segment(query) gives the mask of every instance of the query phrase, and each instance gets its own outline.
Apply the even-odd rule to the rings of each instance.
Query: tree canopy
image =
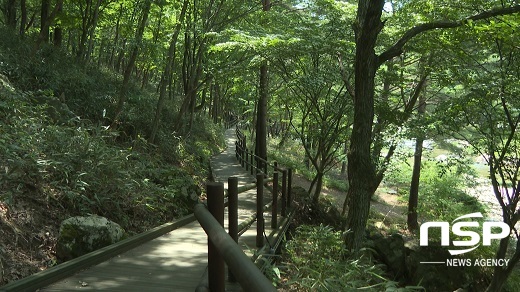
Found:
[[[337,1],[327,0],[254,2],[241,0],[148,0],[134,1],[6,0],[2,2],[0,22],[6,29],[33,44],[26,57],[45,61],[46,51],[56,50],[74,58],[87,67],[97,67],[111,73],[117,82],[104,97],[81,90],[93,84],[67,85],[67,80],[55,81],[44,73],[34,71],[31,80],[22,80],[23,90],[33,90],[42,85],[75,112],[109,129],[122,132],[133,141],[141,139],[159,147],[173,136],[179,139],[192,135],[197,118],[207,117],[215,123],[221,123],[239,116],[250,130],[249,135],[261,157],[267,156],[266,136],[280,137],[280,150],[288,139],[299,142],[313,170],[313,202],[318,203],[325,174],[339,163],[346,162],[348,189],[343,210],[346,220],[344,243],[348,250],[357,251],[362,247],[372,198],[381,183],[398,145],[405,137],[422,142],[432,132],[465,141],[488,162],[490,181],[503,212],[503,219],[513,230],[520,219],[520,194],[518,180],[520,104],[518,100],[520,68],[519,48],[520,4],[515,0],[488,1],[478,0],[438,1],[381,0]],[[148,110],[141,113],[136,103],[145,97],[131,95],[135,86],[157,93],[146,99]],[[511,273],[510,269],[496,269],[490,290],[500,289],[500,282]],[[0,73],[11,79],[18,78],[16,65],[0,63]],[[495,257],[506,258],[507,240],[503,240]],[[131,123],[131,115],[143,114],[142,124]],[[516,247],[512,260],[520,261],[520,248]],[[408,223],[417,224],[417,217]]]

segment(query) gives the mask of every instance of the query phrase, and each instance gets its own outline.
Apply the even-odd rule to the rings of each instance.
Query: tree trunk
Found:
[[[6,22],[7,26],[13,30],[17,29],[16,28],[16,24],[17,20],[16,15],[16,0],[7,0],[6,7],[5,6]]]
[[[41,20],[41,24],[40,31],[38,38],[35,44],[34,53],[39,49],[42,42],[49,42],[49,29],[55,18],[58,13],[59,9],[63,4],[63,0],[58,0],[55,7],[49,15],[50,5],[50,0],[43,0],[42,3],[41,16],[46,18]]]
[[[19,36],[24,36],[25,34],[27,23],[27,11],[26,0],[21,0],[20,3],[21,16],[19,34],[21,35]]]
[[[43,42],[47,43],[49,39],[49,27],[48,22],[50,6],[50,0],[42,0],[41,4],[41,8],[40,21],[41,19],[40,26],[40,40]]]
[[[322,172],[317,172],[316,177],[316,183],[313,196],[312,199],[313,204],[317,205],[319,200],[319,196],[321,193],[321,192],[323,185],[323,179],[324,173]]]
[[[133,70],[141,44],[149,13],[151,5],[151,0],[145,0],[144,4],[142,16],[140,24],[136,32],[135,43],[129,60],[124,73],[123,81],[119,95],[119,99],[112,124],[110,127],[111,128],[115,127],[121,114],[123,110],[124,105],[126,101],[129,87],[131,74]]]
[[[344,160],[341,165],[341,175],[345,175],[346,173],[347,166],[347,162],[348,161]],[[346,155],[348,154],[348,145],[346,141],[344,144],[344,147],[343,154]]]
[[[118,44],[119,40],[120,28],[120,24],[123,13],[123,4],[121,3],[120,5],[118,17],[116,23],[114,40],[112,49],[110,55],[110,59],[109,64],[117,71],[118,69],[114,61],[114,58]]]
[[[159,99],[157,102],[157,107],[155,111],[155,115],[154,120],[152,126],[152,131],[150,134],[149,142],[154,144],[161,118],[161,113],[164,106],[164,102],[166,98],[166,88],[172,81],[170,78],[172,72],[175,65],[175,58],[177,51],[177,43],[186,12],[188,5],[188,0],[184,0],[179,18],[176,25],[170,42],[170,46],[168,49],[168,55],[161,79],[159,93]]]
[[[215,124],[218,122],[218,110],[219,90],[219,85],[218,83],[214,83],[212,86],[212,89],[210,95],[212,100],[211,111],[211,115],[212,119]]]
[[[424,137],[424,133],[419,133],[416,139],[416,142],[413,167],[412,176],[410,187],[410,192],[408,206],[407,225],[409,231],[413,232],[419,229],[418,222],[417,208],[418,206],[418,197],[420,180],[421,168],[422,154]],[[424,94],[420,94],[419,100],[418,115],[423,116],[426,110],[426,102]]]
[[[55,27],[53,37],[53,42],[54,46],[59,47],[61,47],[63,39],[63,30],[61,26],[62,25],[59,25]],[[58,14],[63,12],[63,3],[60,3],[58,7]]]
[[[255,154],[261,158],[267,160],[267,112],[268,94],[269,96],[268,87],[268,66],[267,61],[263,61],[260,67],[259,94],[258,105],[257,109],[256,122],[256,133]],[[262,0],[263,7],[263,11],[265,12],[269,11],[271,5],[270,0]],[[262,165],[259,160],[257,164],[259,168],[263,169]]]
[[[99,17],[99,11],[102,0],[98,0],[95,7],[94,8],[94,15],[92,16],[92,20],[90,21],[89,30],[89,36],[87,52],[85,58],[87,62],[89,61],[93,51],[94,45],[95,34],[95,30],[96,30]]]
[[[376,170],[370,153],[374,112],[374,104],[375,76],[378,65],[378,59],[374,51],[378,35],[384,25],[380,20],[385,0],[360,0],[359,4],[355,31],[356,35],[355,76],[354,117],[352,134],[350,140],[350,150],[348,156],[348,174],[349,188],[345,202],[348,207],[346,226],[348,232],[345,237],[346,249],[356,251],[361,248],[370,207],[370,201],[376,187]]]
[[[282,137],[279,144],[278,143],[278,148],[283,148],[289,136],[290,132],[290,125],[292,124],[293,116],[289,109],[288,108],[287,104],[285,105],[286,109],[285,116],[286,121],[288,118],[289,122],[283,122],[282,125],[283,125],[282,130]]]
[[[89,19],[90,9],[91,11],[92,0],[89,0],[85,1],[85,8],[82,12],[82,20],[81,29],[82,27],[80,38],[78,45],[77,58],[80,60],[84,58],[86,42],[87,41],[89,24],[90,20]],[[83,6],[81,2],[80,1],[80,10]]]
[[[410,193],[409,198],[408,205],[407,226],[409,231],[413,232],[418,230],[418,220],[417,215],[418,199],[419,185],[421,170],[421,166],[423,143],[424,139],[421,137],[417,137],[416,140],[412,177],[410,187]]]
[[[267,111],[268,89],[268,68],[267,63],[268,62],[264,61],[260,68],[260,74],[259,99],[257,111],[256,138],[256,155],[263,159],[267,160],[267,146],[266,148],[267,140]],[[262,169],[262,164],[259,160],[258,167]]]

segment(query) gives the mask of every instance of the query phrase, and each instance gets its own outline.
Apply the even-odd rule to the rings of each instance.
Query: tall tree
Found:
[[[51,24],[55,21],[56,17],[60,10],[63,5],[63,0],[58,0],[52,11],[50,13],[50,0],[43,0],[41,6],[41,17],[40,30],[38,38],[35,47],[35,51],[39,49],[41,43],[46,43],[49,41],[50,33],[50,28]]]
[[[5,6],[4,9],[5,9],[6,21],[7,26],[14,30],[16,27],[17,18],[16,13],[16,0],[6,0]]]
[[[20,9],[21,13],[20,26],[19,33],[22,37],[25,33],[27,22],[27,13],[26,0],[21,0],[20,3]]]
[[[381,181],[384,173],[384,168],[378,171],[371,155],[371,150],[374,119],[374,113],[375,79],[378,68],[387,61],[401,54],[405,45],[413,38],[427,31],[444,28],[454,28],[462,26],[470,21],[475,21],[508,14],[520,12],[520,5],[504,8],[499,8],[486,11],[477,14],[457,21],[435,21],[417,25],[405,32],[396,43],[381,53],[376,55],[377,39],[385,24],[382,20],[382,12],[386,0],[359,0],[356,21],[354,25],[356,50],[354,65],[355,69],[354,86],[354,121],[348,157],[348,174],[349,188],[347,196],[348,213],[346,223],[347,233],[345,237],[345,243],[348,250],[356,250],[361,248],[370,207],[370,200]]]
[[[49,38],[49,24],[48,22],[50,10],[50,5],[51,1],[49,0],[43,0],[41,1],[40,20],[40,39],[44,42],[48,42]]]
[[[123,110],[124,105],[127,99],[128,90],[130,85],[131,74],[133,70],[139,51],[142,41],[144,32],[148,18],[149,13],[151,6],[152,0],[145,0],[143,4],[142,11],[141,20],[136,32],[134,45],[132,49],[130,57],[125,69],[123,77],[123,82],[120,89],[119,93],[119,97],[113,121],[110,127],[113,128],[115,127],[121,114]]]
[[[164,102],[166,98],[166,90],[168,83],[172,82],[170,79],[175,64],[174,64],[176,56],[178,38],[183,24],[187,9],[189,1],[188,0],[184,0],[181,10],[179,15],[170,41],[168,50],[166,60],[160,82],[159,89],[159,96],[156,108],[156,111],[149,139],[149,143],[154,143],[159,128],[161,112],[162,112],[164,106]]]
[[[408,206],[407,221],[407,226],[409,231],[415,231],[419,229],[418,223],[417,212],[419,192],[419,185],[421,170],[421,166],[423,149],[424,135],[423,131],[419,130],[420,131],[417,135],[415,141],[414,161],[413,162],[412,177],[410,185],[410,190]],[[425,114],[426,110],[426,99],[424,93],[419,96],[419,103],[417,111],[420,119]]]
[[[262,159],[267,160],[267,107],[269,96],[269,72],[267,60],[263,60],[260,66],[259,89],[259,95],[257,107],[256,122],[256,127],[255,154]],[[271,0],[262,0],[262,10],[267,13],[271,8]],[[260,160],[257,160],[257,166],[261,169],[263,169],[263,165]],[[268,25],[267,23],[262,25]]]
[[[508,265],[494,267],[492,279],[486,291],[501,291],[508,277],[517,266],[520,259],[520,235],[517,228],[520,221],[520,135],[519,131],[520,119],[519,85],[520,79],[520,51],[517,45],[519,38],[513,31],[518,27],[518,18],[508,17],[494,22],[474,24],[471,28],[471,34],[460,34],[450,42],[459,49],[452,54],[459,65],[455,68],[450,68],[450,80],[445,80],[445,86],[463,85],[460,94],[440,103],[436,110],[436,116],[440,121],[439,130],[458,139],[466,141],[488,164],[489,178],[495,198],[501,209],[502,220],[511,228],[511,235],[501,239],[494,258],[500,259],[509,259]],[[466,52],[472,51],[471,55]]]
[[[61,47],[63,39],[63,29],[60,23],[54,28],[53,40],[53,44],[57,47]],[[58,14],[61,14],[63,11],[63,3],[59,3],[59,5],[57,8]]]

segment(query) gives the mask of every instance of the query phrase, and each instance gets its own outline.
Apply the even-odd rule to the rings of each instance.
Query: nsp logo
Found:
[[[452,221],[451,232],[457,236],[469,238],[469,240],[453,240],[453,246],[460,247],[472,247],[467,249],[452,250],[448,250],[451,255],[457,255],[469,252],[480,246],[481,239],[478,232],[467,230],[467,228],[476,228],[480,227],[479,222],[471,221],[466,221],[456,222],[460,220],[470,218],[481,218],[484,216],[479,212],[461,216]],[[484,222],[482,226],[482,243],[485,247],[491,245],[491,239],[501,239],[510,235],[510,228],[505,222]],[[450,222],[426,222],[420,226],[420,246],[428,246],[428,242],[429,238],[428,233],[429,228],[439,227],[441,230],[441,246],[450,246]],[[500,229],[499,233],[492,233],[498,229]]]

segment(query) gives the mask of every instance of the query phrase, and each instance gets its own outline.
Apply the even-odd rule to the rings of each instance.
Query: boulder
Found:
[[[453,258],[446,249],[439,246],[427,246],[407,245],[406,252],[406,259],[405,259],[409,283],[416,284],[420,283],[428,291],[453,291],[461,287],[468,287],[474,280],[469,277],[473,269],[468,267],[451,267],[444,264],[426,264],[420,262],[446,262],[447,259]]]
[[[471,274],[476,274],[475,270],[469,267],[449,267],[444,264],[427,264],[423,262],[446,262],[447,259],[453,258],[446,249],[439,246],[419,246],[415,240],[405,240],[401,234],[394,234],[387,236],[383,235],[374,228],[369,228],[367,236],[367,246],[377,252],[375,256],[379,261],[384,263],[388,268],[388,272],[393,276],[393,280],[399,281],[403,285],[418,285],[423,287],[428,291],[453,291],[460,287],[467,288],[474,284],[472,278]]]
[[[66,261],[83,255],[98,249],[117,242],[124,238],[125,232],[121,226],[101,216],[91,216],[83,217],[79,216],[64,220],[61,224],[56,249],[57,258],[61,261]]]
[[[380,234],[375,234],[368,242],[370,247],[374,249],[377,253],[377,257],[386,265],[394,276],[396,280],[400,280],[405,278],[407,270],[405,263],[405,244],[404,240],[402,236],[398,234],[393,234],[387,237]]]
[[[303,187],[299,186],[292,186],[291,193],[292,198],[299,198],[299,199],[303,198],[307,199],[308,197],[308,192]]]

